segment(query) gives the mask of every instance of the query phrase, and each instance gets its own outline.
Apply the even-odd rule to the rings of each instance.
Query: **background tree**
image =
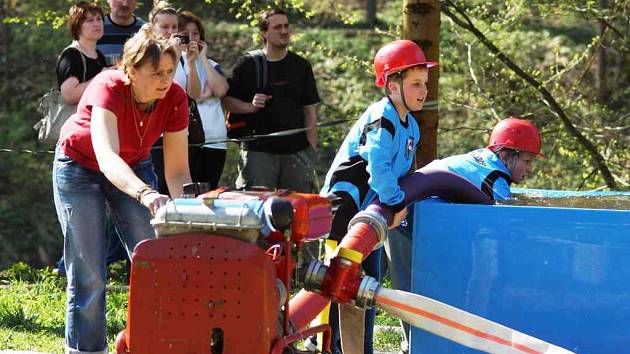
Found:
[[[428,59],[434,61],[439,61],[440,35],[440,0],[404,0],[403,5],[403,18],[402,37],[416,42],[423,50]],[[420,145],[416,153],[415,168],[420,168],[437,158],[438,132],[439,119],[438,112],[438,90],[439,70],[429,70],[429,80],[427,84],[428,93],[423,110],[414,114],[419,124],[421,132],[421,138]]]
[[[449,0],[466,16],[458,15],[462,24],[442,10],[439,49],[440,115],[438,157],[461,153],[484,145],[494,124],[505,116],[516,115],[533,120],[542,130],[545,152],[550,160],[537,162],[535,177],[524,186],[540,188],[576,190],[606,189],[611,179],[621,190],[630,186],[630,122],[629,1],[609,0],[606,7],[598,1],[546,0],[519,1]],[[36,111],[38,99],[53,85],[56,56],[72,40],[64,24],[70,1],[0,0],[0,149],[18,150],[11,152],[0,151],[0,269],[20,259],[37,266],[52,264],[60,255],[62,241],[52,201],[51,182],[52,155],[23,153],[19,149],[36,149],[31,127],[40,118]],[[322,101],[319,117],[321,121],[357,118],[367,106],[384,94],[373,85],[372,62],[375,51],[385,43],[404,35],[400,24],[404,1],[377,1],[378,24],[374,29],[366,29],[363,22],[368,0],[323,0],[319,1],[285,0],[293,26],[293,50],[307,57],[312,62]],[[176,7],[192,10],[203,17],[212,56],[229,72],[238,56],[260,46],[255,25],[256,13],[275,2],[258,0],[172,1]],[[321,129],[317,173],[322,178],[351,123]],[[589,151],[566,127],[542,96],[541,89],[545,89],[563,111],[570,125],[595,148],[610,173],[610,180],[606,179]],[[236,145],[229,145],[229,159],[221,184],[232,185],[236,175]],[[609,96],[604,102],[599,99],[599,70],[605,75]],[[607,66],[598,67],[600,42],[605,46]],[[515,65],[511,68],[489,47],[489,42]],[[515,68],[521,68],[538,86],[519,75]],[[479,32],[471,33],[466,17]],[[142,4],[138,13],[146,15],[148,9]],[[456,15],[455,6],[446,9]]]

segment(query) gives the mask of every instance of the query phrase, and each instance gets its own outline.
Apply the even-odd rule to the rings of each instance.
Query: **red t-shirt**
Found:
[[[127,164],[131,166],[149,156],[151,148],[163,132],[176,132],[188,127],[188,103],[186,94],[183,88],[174,81],[164,98],[157,100],[154,111],[149,115],[137,108],[132,96],[130,85],[125,85],[123,81],[124,73],[119,70],[109,70],[100,73],[92,80],[84,92],[78,105],[77,112],[68,119],[62,128],[60,135],[61,144],[64,152],[84,167],[96,171],[100,170],[97,162],[92,143],[90,130],[92,107],[97,106],[111,111],[117,118],[118,133],[120,150],[119,155]],[[140,146],[140,137],[142,137],[142,146]],[[138,125],[142,119],[143,126]]]

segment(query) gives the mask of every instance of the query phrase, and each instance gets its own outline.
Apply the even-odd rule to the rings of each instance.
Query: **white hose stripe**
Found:
[[[502,354],[571,354],[572,352],[480,317],[424,296],[391,289],[380,288],[376,295],[376,302],[378,306],[391,315],[399,318],[412,325],[471,348],[491,353]]]

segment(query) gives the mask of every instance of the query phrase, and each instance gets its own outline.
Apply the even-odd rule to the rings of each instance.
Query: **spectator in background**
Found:
[[[183,184],[190,183],[187,154],[187,97],[181,86],[172,84],[178,53],[169,42],[156,36],[147,24],[139,32],[126,42],[120,70],[108,70],[97,75],[85,91],[79,103],[77,112],[68,119],[61,130],[60,141],[56,149],[52,175],[55,206],[64,237],[64,256],[67,270],[66,353],[107,353],[105,302],[107,236],[105,224],[106,210],[110,210],[129,257],[139,241],[155,236],[150,222],[151,215],[170,198],[154,190],[155,179],[149,150],[162,133],[164,137],[164,149],[169,187],[177,196],[181,193]]]
[[[58,59],[56,69],[57,82],[64,101],[69,104],[77,104],[92,78],[102,71],[106,67],[105,57],[97,48],[96,42],[103,36],[104,27],[103,22],[103,11],[97,4],[80,1],[71,7],[69,11],[68,26],[73,39],[72,43],[64,49]],[[63,257],[57,262],[57,272],[61,275],[67,274]],[[115,233],[114,239],[119,239]]]
[[[177,49],[178,59],[176,63],[176,72],[183,72],[182,62],[180,57],[184,50],[187,54],[186,59],[189,69],[188,75],[185,78],[185,89],[188,95],[195,99],[199,97],[201,92],[201,86],[199,82],[199,75],[197,71],[197,66],[192,64],[199,54],[199,46],[195,43],[182,43],[181,37],[178,37],[178,11],[167,1],[158,1],[154,6],[149,15],[149,20],[154,32],[159,36],[170,41]],[[164,173],[165,169],[165,164],[162,149],[162,139],[159,139],[151,153],[156,174],[158,178],[158,192],[165,194],[170,194]]]
[[[57,62],[56,75],[61,94],[65,102],[69,104],[77,104],[89,83],[106,65],[104,56],[97,48],[96,43],[103,35],[103,11],[94,3],[90,4],[84,1],[80,1],[71,7],[69,11],[68,23],[69,29],[74,40],[62,53]]]
[[[189,36],[191,46],[198,46],[200,52],[194,60],[194,65],[199,76],[201,94],[196,99],[199,112],[202,120],[206,142],[224,141],[220,143],[212,143],[201,146],[189,146],[189,163],[193,182],[207,182],[212,189],[217,188],[225,163],[227,146],[225,140],[227,136],[224,113],[221,104],[220,97],[224,96],[228,89],[227,82],[218,63],[211,59],[207,58],[208,45],[205,41],[205,31],[200,19],[190,11],[183,11],[178,18],[178,27],[180,34]],[[187,50],[182,56],[174,79],[184,87],[187,87],[190,79],[191,72]]]
[[[313,188],[315,150],[317,146],[317,105],[320,101],[311,65],[307,60],[288,50],[290,39],[289,22],[286,12],[279,9],[265,11],[260,17],[259,28],[264,46],[261,50],[242,57],[237,63],[229,80],[229,91],[222,101],[226,109],[230,111],[230,122],[244,123],[250,134],[266,134],[291,129],[310,127],[314,129],[288,136],[260,139],[241,143],[241,160],[239,164],[239,176],[236,183],[237,188],[250,188],[254,186],[265,186],[271,188],[283,188],[303,192],[311,192]],[[268,75],[260,75],[261,69]]]
[[[134,35],[145,22],[134,15],[137,4],[137,0],[106,0],[112,12],[104,18],[104,25],[105,31],[103,37],[97,42],[97,48],[107,57],[111,58],[109,64],[111,64],[111,60],[122,56],[124,45],[127,39]]]

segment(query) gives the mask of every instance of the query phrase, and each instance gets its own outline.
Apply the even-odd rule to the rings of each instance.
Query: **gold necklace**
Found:
[[[133,97],[133,92],[131,92],[131,98],[133,115],[134,119],[134,127],[136,131],[138,138],[140,142],[140,147],[142,147],[144,138],[148,130],[150,124],[152,120],[151,117],[155,111],[156,107],[152,107],[152,110],[148,117],[147,122],[147,126],[143,132],[141,136],[140,132],[140,128],[144,127],[144,118],[140,118],[140,115],[144,115],[147,113],[142,113],[138,112],[139,109]],[[131,91],[131,87],[130,90]]]

